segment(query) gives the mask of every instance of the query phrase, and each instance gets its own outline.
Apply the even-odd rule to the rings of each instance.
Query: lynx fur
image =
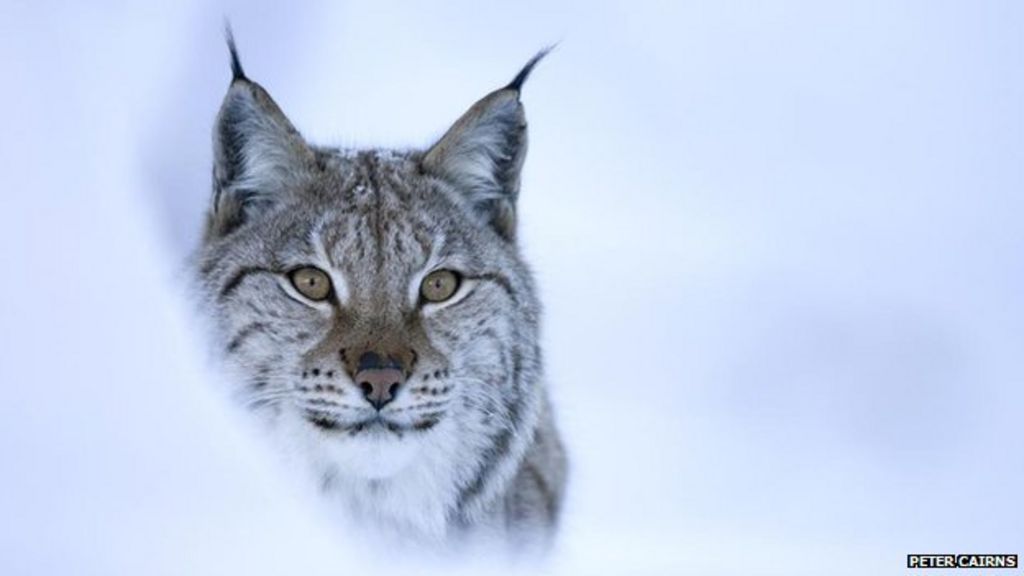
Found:
[[[550,539],[557,525],[566,481],[566,461],[544,382],[538,332],[541,313],[532,276],[522,260],[516,242],[516,204],[527,143],[526,121],[519,94],[542,51],[510,83],[479,100],[434,144],[425,150],[337,149],[307,143],[265,90],[246,76],[229,35],[233,76],[214,128],[213,199],[195,264],[203,309],[214,328],[214,341],[231,378],[233,395],[314,474],[325,497],[356,523],[422,542],[451,542],[482,533],[509,543]],[[441,302],[425,297],[456,285],[453,293]],[[311,298],[302,289],[323,290],[329,285],[328,296]]]

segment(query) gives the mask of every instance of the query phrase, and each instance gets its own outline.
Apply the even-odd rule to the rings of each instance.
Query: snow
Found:
[[[488,6],[462,1],[433,6],[380,2],[357,4],[193,3],[164,6],[7,4],[0,11],[0,109],[6,110],[0,173],[0,351],[0,574],[337,574],[417,570],[419,560],[356,547],[291,480],[243,421],[233,417],[217,395],[179,287],[209,195],[210,126],[231,75],[220,26],[230,16],[247,73],[267,88],[305,136],[324,144],[420,146],[431,142],[478,97],[507,82],[538,49],[560,40],[523,90],[532,136],[520,204],[522,242],[543,290],[546,362],[574,467],[561,542],[545,570],[558,574],[903,574],[908,552],[1021,552],[1024,472],[1024,362],[1024,226],[1024,80],[1024,10],[1016,3],[865,2],[740,4],[540,3]]]

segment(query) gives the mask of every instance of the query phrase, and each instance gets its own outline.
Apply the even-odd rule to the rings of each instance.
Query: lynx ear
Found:
[[[513,240],[515,233],[515,205],[519,190],[520,174],[527,148],[527,127],[523,107],[519,99],[521,89],[533,68],[551,49],[546,49],[534,56],[509,85],[491,93],[473,105],[425,155],[422,162],[425,170],[447,180],[468,198],[476,213],[506,239]]]
[[[233,78],[218,115],[214,130],[214,198],[207,231],[208,235],[222,235],[232,231],[248,219],[272,205],[283,195],[296,188],[300,179],[316,161],[313,152],[267,92],[258,84],[249,80],[242,69],[230,30],[227,30],[227,40],[231,55]]]

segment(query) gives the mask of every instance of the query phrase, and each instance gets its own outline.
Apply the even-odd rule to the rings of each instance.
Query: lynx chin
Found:
[[[516,204],[527,143],[526,121],[519,94],[533,67],[547,52],[538,53],[507,85],[479,99],[435,144],[423,150],[341,149],[312,145],[302,137],[263,87],[246,77],[229,33],[232,79],[215,124],[212,203],[195,263],[203,314],[213,324],[213,341],[230,377],[232,392],[281,446],[308,466],[328,502],[353,523],[412,542],[453,544],[483,538],[512,544],[549,542],[557,525],[566,482],[566,461],[545,387],[538,333],[540,310],[533,281],[516,243]]]

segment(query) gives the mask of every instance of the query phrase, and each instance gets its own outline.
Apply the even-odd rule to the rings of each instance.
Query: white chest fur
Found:
[[[397,439],[394,434],[368,432],[353,438],[343,433],[318,431],[298,416],[283,416],[274,423],[274,435],[294,465],[306,467],[322,490],[322,495],[342,521],[362,533],[373,531],[428,542],[445,540],[448,535],[449,516],[458,498],[458,489],[476,466],[457,444],[455,425],[451,420],[442,422],[428,434],[408,433]]]

